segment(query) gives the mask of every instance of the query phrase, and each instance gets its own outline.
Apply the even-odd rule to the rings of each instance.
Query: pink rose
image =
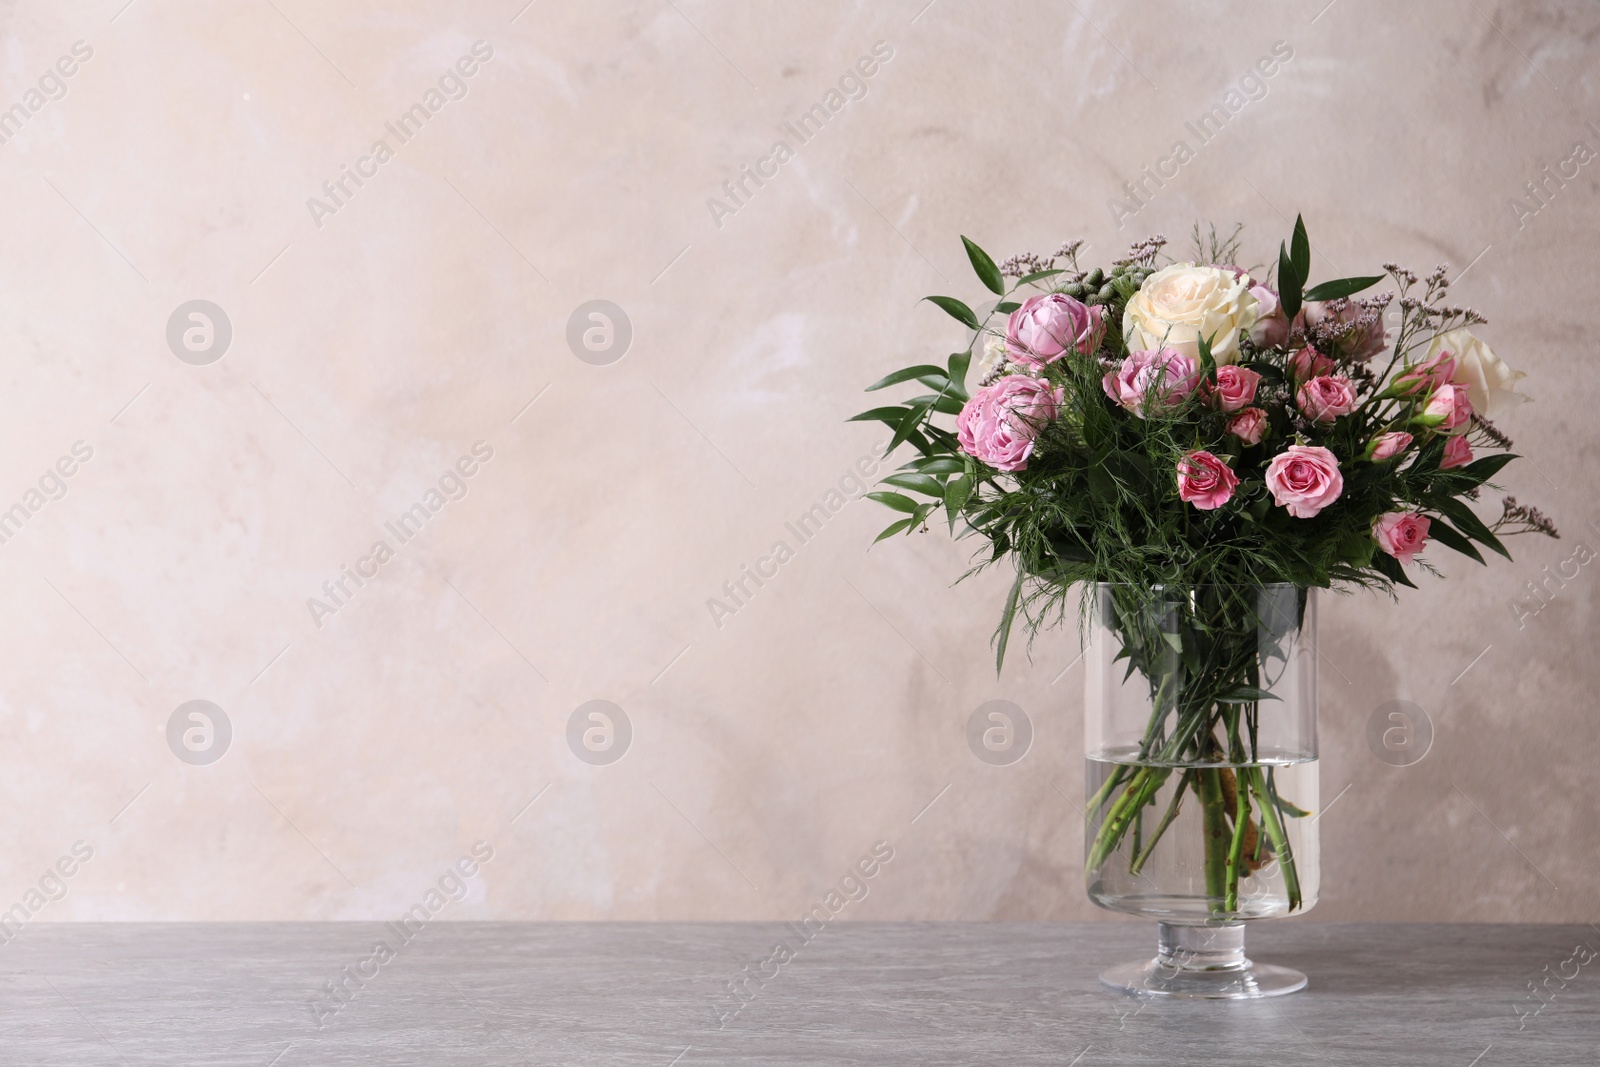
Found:
[[[1295,353],[1290,362],[1294,378],[1298,381],[1305,381],[1314,377],[1326,374],[1334,368],[1334,361],[1308,345]]]
[[[1206,392],[1223,412],[1239,411],[1253,402],[1261,375],[1251,370],[1234,365],[1224,365],[1216,369],[1216,386],[1206,385]]]
[[[1447,441],[1440,464],[1440,470],[1446,470],[1466,465],[1473,460],[1473,454],[1465,436],[1453,436]]]
[[[1199,510],[1213,510],[1227,503],[1239,483],[1239,479],[1225,462],[1208,451],[1199,450],[1186,454],[1177,464],[1177,478],[1180,500],[1193,504]]]
[[[963,407],[957,419],[958,441],[963,451],[1002,471],[1019,471],[1026,468],[1040,425],[1055,418],[1063,397],[1062,390],[1025,375],[1015,374],[1005,376],[990,386],[978,389]]]
[[[1367,458],[1375,462],[1382,462],[1393,458],[1409,447],[1414,437],[1408,433],[1395,431],[1382,434],[1374,438],[1369,444],[1367,450]]]
[[[1325,322],[1348,325],[1352,332],[1340,338],[1337,343],[1340,357],[1358,362],[1367,362],[1387,347],[1386,330],[1382,317],[1348,298],[1325,302],[1307,302],[1303,307],[1304,320],[1308,327],[1315,327]],[[1368,319],[1365,329],[1357,328],[1361,319]]]
[[[1260,443],[1268,423],[1267,413],[1262,409],[1254,407],[1248,407],[1234,415],[1226,424],[1226,430],[1240,438],[1244,444],[1253,446]]]
[[[1352,412],[1356,403],[1355,392],[1351,381],[1345,377],[1320,375],[1312,378],[1301,385],[1297,395],[1297,403],[1303,413],[1315,422],[1332,423],[1336,417]]]
[[[1448,433],[1459,431],[1468,425],[1472,412],[1472,408],[1466,387],[1452,384],[1446,384],[1438,387],[1429,398],[1420,416],[1421,421],[1426,425]]]
[[[1196,389],[1200,379],[1196,361],[1172,348],[1163,348],[1157,351],[1132,351],[1118,368],[1107,372],[1103,379],[1103,388],[1108,397],[1138,417],[1143,418],[1146,400],[1170,407],[1178,405]]]
[[[1338,499],[1342,492],[1343,482],[1335,455],[1328,449],[1318,446],[1291,445],[1272,459],[1265,474],[1265,481],[1277,504],[1286,508],[1290,515],[1297,518],[1311,518]]]
[[[1251,284],[1249,291],[1257,300],[1257,319],[1250,331],[1250,339],[1259,347],[1281,347],[1287,340],[1291,324],[1284,314],[1278,293],[1267,285]]]
[[[1380,548],[1403,564],[1409,564],[1417,552],[1421,551],[1425,544],[1430,524],[1430,519],[1415,512],[1389,512],[1379,517],[1373,524],[1372,535]]]
[[[1014,362],[1036,367],[1055,361],[1069,352],[1085,355],[1093,353],[1099,346],[1105,331],[1104,307],[1089,306],[1061,292],[1032,296],[1008,317],[1006,348],[1008,358]]]
[[[1391,388],[1393,395],[1406,396],[1427,390],[1433,390],[1452,381],[1456,372],[1456,360],[1451,352],[1442,351],[1420,364],[1408,368],[1394,378]]]

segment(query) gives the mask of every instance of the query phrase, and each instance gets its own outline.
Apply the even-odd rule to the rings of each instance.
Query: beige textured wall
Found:
[[[1516,542],[1517,563],[1483,569],[1454,556],[1397,607],[1366,596],[1329,599],[1324,610],[1324,898],[1315,918],[1578,920],[1597,910],[1595,568],[1585,567],[1535,614],[1512,610],[1526,583],[1599,539],[1593,358],[1597,163],[1518,216],[1510,201],[1581,142],[1600,149],[1600,9],[1572,3],[987,4],[958,0],[850,4],[407,2],[100,0],[5,6],[0,107],[24,106],[0,152],[0,507],[17,502],[79,440],[93,453],[0,549],[1,908],[22,900],[76,840],[94,850],[35,919],[389,918],[418,899],[480,838],[495,850],[451,918],[741,918],[798,916],[879,840],[895,849],[853,918],[1064,918],[1094,915],[1081,889],[1081,669],[1073,633],[1049,635],[995,680],[988,643],[1003,583],[951,585],[966,557],[939,532],[866,550],[885,515],[850,502],[804,545],[785,530],[882,437],[843,418],[866,405],[859,388],[892,367],[950,350],[959,332],[920,295],[979,297],[956,236],[968,233],[999,256],[1081,235],[1103,260],[1152,230],[1180,237],[1195,217],[1243,222],[1254,259],[1267,259],[1298,209],[1308,216],[1321,278],[1397,261],[1471,267],[1456,292],[1491,315],[1486,335],[1538,399],[1504,423],[1527,455],[1508,487],[1556,516],[1566,540]],[[989,767],[967,749],[967,716],[991,698],[1025,707],[1037,736],[1020,763]],[[1387,766],[1364,739],[1373,709],[1402,698],[1427,710],[1437,736],[1422,763]],[[624,708],[634,735],[620,762],[582,763],[566,742],[573,709],[599,698]],[[566,343],[568,316],[595,298],[623,308],[634,336],[620,362],[587,364]],[[168,317],[195,298],[223,308],[233,333],[222,359],[192,366],[168,347]],[[224,709],[233,739],[214,764],[182,763],[167,742],[173,710],[196,698]],[[406,144],[385,129],[481,39],[493,54]],[[385,529],[481,441],[493,457],[404,545]],[[1185,130],[1281,40],[1293,54],[1208,144]],[[893,53],[809,143],[784,131],[878,43]],[[1119,229],[1107,201],[1183,139],[1195,155]],[[394,556],[319,627],[306,602],[382,538]],[[736,614],[714,621],[706,602],[783,539],[794,553]],[[784,139],[795,152],[735,213],[713,213],[706,201]],[[306,205],[345,165],[377,171],[330,213]],[[27,95],[78,40],[92,50],[55,100]],[[394,158],[360,164],[381,137]]]

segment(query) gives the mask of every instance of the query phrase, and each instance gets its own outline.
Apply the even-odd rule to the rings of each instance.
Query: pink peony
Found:
[[[1246,407],[1254,401],[1261,374],[1235,365],[1225,365],[1217,368],[1215,386],[1206,385],[1207,396],[1224,412],[1234,412]]]
[[[1462,430],[1469,424],[1472,411],[1467,388],[1461,385],[1445,384],[1435,389],[1423,409],[1421,419],[1425,425],[1450,433]]]
[[[963,451],[1002,471],[1020,471],[1026,468],[1040,424],[1055,418],[1063,397],[1062,391],[1026,375],[1015,374],[1005,376],[990,386],[978,389],[965,404],[957,419],[958,441]]]
[[[1473,454],[1465,436],[1453,436],[1447,441],[1440,464],[1440,470],[1446,470],[1466,465],[1473,460]]]
[[[1367,458],[1375,462],[1382,462],[1394,458],[1407,448],[1413,440],[1413,436],[1408,433],[1395,431],[1382,434],[1372,440],[1367,447]]]
[[[1314,377],[1324,375],[1333,369],[1335,365],[1333,360],[1322,354],[1312,347],[1308,345],[1295,353],[1290,362],[1294,378],[1298,381],[1305,381]]]
[[[1006,348],[1008,358],[1014,362],[1036,367],[1053,362],[1069,352],[1087,355],[1098,349],[1105,332],[1105,312],[1102,306],[1089,306],[1063,293],[1048,293],[1031,297],[1008,317]]]
[[[1404,564],[1409,564],[1417,552],[1421,551],[1425,545],[1430,523],[1430,519],[1415,512],[1389,512],[1379,517],[1372,526],[1372,536],[1382,550]]]
[[[1287,340],[1290,328],[1290,324],[1283,311],[1279,295],[1275,290],[1263,284],[1251,284],[1249,291],[1257,300],[1257,319],[1250,331],[1250,339],[1259,347],[1281,347]]]
[[[1267,413],[1262,408],[1246,407],[1227,421],[1226,430],[1240,438],[1244,444],[1253,446],[1260,443],[1268,423]]]
[[[1224,461],[1207,451],[1200,450],[1186,454],[1177,464],[1177,479],[1180,500],[1193,504],[1199,510],[1215,510],[1228,502],[1240,481]]]
[[[1163,348],[1157,351],[1134,351],[1114,370],[1106,372],[1102,387],[1109,398],[1142,419],[1147,395],[1156,392],[1149,400],[1169,407],[1178,405],[1195,390],[1200,381],[1196,361],[1172,348]]]
[[[1447,351],[1441,351],[1424,362],[1408,368],[1396,376],[1391,386],[1392,394],[1404,396],[1435,389],[1452,381],[1456,373],[1457,365],[1453,354]]]
[[[1355,391],[1350,380],[1341,376],[1320,375],[1312,378],[1301,385],[1297,395],[1297,403],[1303,413],[1314,421],[1321,423],[1332,423],[1336,417],[1347,414],[1354,409],[1356,402]]]
[[[1318,446],[1291,445],[1272,459],[1265,474],[1265,481],[1277,504],[1286,508],[1290,515],[1297,518],[1311,518],[1338,499],[1342,492],[1343,482],[1335,455],[1328,449]]]

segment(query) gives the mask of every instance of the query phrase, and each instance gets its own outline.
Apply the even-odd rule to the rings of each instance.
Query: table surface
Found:
[[[1311,975],[1310,988],[1289,996],[1245,1003],[1146,1000],[1101,988],[1095,976],[1108,964],[1153,955],[1154,926],[1130,923],[832,923],[807,941],[780,923],[439,923],[402,937],[383,924],[31,924],[0,949],[0,1064],[135,1064],[300,1067],[355,1064],[480,1065],[606,1064],[683,1067],[707,1064],[1044,1064],[1079,1067],[1114,1064],[1307,1064],[1469,1067],[1600,1064],[1600,958],[1579,944],[1600,948],[1600,930],[1586,926],[1263,923],[1250,928],[1251,957],[1295,966]],[[729,993],[730,981],[763,971],[742,1000]],[[331,1000],[325,989],[344,974],[347,999]],[[793,958],[773,958],[781,940]],[[1530,982],[1550,991],[1536,1001]]]

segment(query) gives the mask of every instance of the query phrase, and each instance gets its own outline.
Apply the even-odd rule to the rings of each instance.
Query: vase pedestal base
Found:
[[[1292,993],[1305,987],[1309,980],[1303,973],[1286,967],[1254,963],[1244,955],[1244,924],[1217,926],[1189,926],[1160,923],[1158,933],[1158,956],[1149,962],[1121,964],[1104,971],[1099,979],[1110,987],[1142,995],[1211,999],[1250,999]]]

